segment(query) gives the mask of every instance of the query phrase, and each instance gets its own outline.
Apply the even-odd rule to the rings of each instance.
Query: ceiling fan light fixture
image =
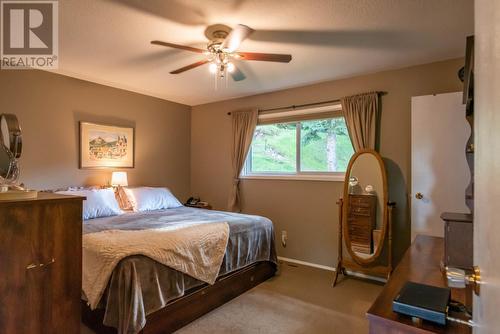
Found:
[[[227,71],[231,73],[235,70],[235,67],[233,63],[229,62],[227,65]]]
[[[209,69],[210,73],[216,73],[218,71],[218,67],[216,63],[213,62],[209,64]]]

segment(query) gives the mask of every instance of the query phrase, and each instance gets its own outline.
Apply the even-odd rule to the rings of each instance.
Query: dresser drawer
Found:
[[[360,236],[356,236],[351,238],[351,243],[356,243],[366,245],[368,246],[371,245],[371,240],[369,238],[365,237],[365,238]]]
[[[351,205],[350,212],[352,215],[365,216],[369,216],[371,215],[371,211],[370,207],[366,207],[358,206],[355,207]]]
[[[350,225],[348,229],[351,241],[362,241],[366,243],[370,243],[372,238],[372,231],[371,227],[366,224],[362,224],[360,225],[352,224],[354,225]]]
[[[371,207],[371,201],[363,198],[355,197],[353,198],[351,198],[350,206],[355,207],[362,207],[367,208]]]
[[[371,205],[376,202],[377,197],[373,195],[349,195],[350,202],[353,204],[367,205]]]
[[[354,229],[349,229],[349,231],[351,239],[353,239],[357,238],[367,240],[371,240],[371,233],[368,231],[367,233],[366,229],[358,229],[352,228]]]
[[[348,218],[348,224],[351,225],[362,226],[367,228],[371,228],[375,227],[375,221],[370,214],[370,216],[354,215],[350,215],[352,216]]]

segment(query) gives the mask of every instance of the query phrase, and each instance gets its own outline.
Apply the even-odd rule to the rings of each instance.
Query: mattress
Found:
[[[230,229],[229,239],[223,262],[218,276],[224,275],[261,261],[277,262],[275,249],[273,224],[269,219],[259,216],[183,207],[171,209],[153,211],[142,213],[128,213],[118,216],[93,219],[84,221],[83,228],[84,234],[101,232],[107,230],[138,230],[159,228],[190,221],[227,222]],[[118,333],[137,333],[145,326],[146,316],[162,308],[170,301],[184,295],[185,291],[203,285],[204,283],[182,273],[158,263],[151,259],[144,256],[137,255],[125,258],[115,267],[105,292],[98,306],[105,309],[103,324],[117,328]]]

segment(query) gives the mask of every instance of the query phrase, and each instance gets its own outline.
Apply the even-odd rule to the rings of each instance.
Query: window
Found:
[[[251,146],[243,172],[243,177],[282,177],[320,179],[342,178],[347,168],[348,163],[353,153],[353,148],[347,130],[344,118],[340,116],[318,119],[308,119],[296,121],[257,125]]]

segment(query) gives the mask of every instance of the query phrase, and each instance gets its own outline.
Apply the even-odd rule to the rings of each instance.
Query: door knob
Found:
[[[415,194],[415,198],[420,200],[421,199],[424,197],[422,193],[418,192]]]

